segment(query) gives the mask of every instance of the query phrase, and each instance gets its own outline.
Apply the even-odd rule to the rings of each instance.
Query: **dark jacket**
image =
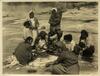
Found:
[[[51,26],[55,26],[60,25],[61,19],[60,14],[58,12],[56,13],[53,14],[53,12],[50,17],[49,22]]]
[[[59,63],[64,66],[67,67],[69,67],[70,66],[78,63],[78,57],[74,52],[68,51],[63,51],[60,55],[57,60],[57,63]]]
[[[25,65],[29,63],[32,59],[33,55],[32,54],[32,46],[30,44],[23,42],[19,44],[16,48],[14,54],[19,62],[20,64]]]

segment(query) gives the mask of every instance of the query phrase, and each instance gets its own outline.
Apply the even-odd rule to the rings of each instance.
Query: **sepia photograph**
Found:
[[[3,68],[2,66],[3,74],[36,74],[47,75],[45,74],[52,75],[88,75],[92,74],[96,75],[98,72],[98,2],[94,1],[90,2],[86,1],[53,1],[51,2],[2,2],[2,26],[3,32],[2,38],[3,46],[2,53],[3,55],[2,60]]]

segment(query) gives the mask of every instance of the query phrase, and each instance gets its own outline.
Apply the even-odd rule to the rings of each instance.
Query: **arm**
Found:
[[[56,64],[60,63],[64,58],[63,59],[63,55],[62,57],[58,57],[56,61],[54,61],[53,65]]]
[[[39,26],[39,22],[37,18],[35,18],[35,27],[38,28]]]

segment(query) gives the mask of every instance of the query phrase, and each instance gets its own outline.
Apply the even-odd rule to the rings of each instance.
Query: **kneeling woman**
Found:
[[[57,54],[58,58],[55,62],[51,63],[49,63],[46,65],[47,69],[46,70],[51,72],[53,74],[79,74],[79,69],[78,60],[78,56],[73,52],[68,50],[65,45],[61,42],[58,42],[54,45],[56,45],[58,53]]]

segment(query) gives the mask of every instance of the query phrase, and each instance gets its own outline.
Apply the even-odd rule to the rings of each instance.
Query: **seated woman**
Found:
[[[82,30],[81,33],[79,42],[83,42],[85,45],[85,46],[82,53],[82,59],[86,60],[90,60],[93,59],[93,55],[95,50],[95,48],[93,44],[92,38],[91,37],[86,30]]]
[[[55,44],[57,48],[56,50],[58,51],[57,55],[58,57],[56,61],[51,63],[49,63],[45,66],[47,67],[46,70],[47,71],[51,72],[53,74],[79,74],[79,69],[78,60],[78,56],[73,52],[68,50],[64,44],[62,44],[64,43],[60,41]]]

